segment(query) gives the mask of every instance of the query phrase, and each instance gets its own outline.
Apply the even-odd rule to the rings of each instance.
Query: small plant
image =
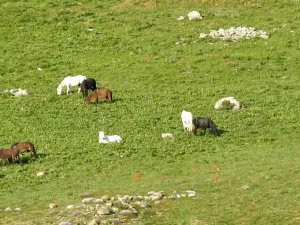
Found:
[[[221,105],[221,109],[228,110],[230,110],[234,108],[235,106],[235,104],[234,104],[229,101],[223,101]]]

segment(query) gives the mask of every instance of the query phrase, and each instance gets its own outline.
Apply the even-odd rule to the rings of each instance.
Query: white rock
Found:
[[[7,209],[6,207],[4,211],[7,212],[11,212],[13,210],[11,208],[7,207]]]
[[[233,107],[233,108],[231,109],[236,110],[240,108],[240,102],[233,97],[224,97],[226,98],[219,99],[216,103],[214,107],[216,109],[220,109],[222,108],[222,104],[227,101],[230,102],[231,105],[232,103]]]
[[[39,171],[41,172],[37,172],[36,176],[39,177],[47,175],[47,172],[43,171]]]
[[[162,135],[162,139],[173,139],[174,138],[172,134],[170,133],[162,133],[161,137]]]
[[[106,207],[101,207],[97,212],[97,214],[102,215],[109,215],[110,214],[110,210]]]
[[[65,208],[70,209],[74,209],[76,207],[73,205],[67,205],[67,207]]]
[[[64,222],[60,222],[59,225],[72,225],[72,223],[63,221]]]
[[[83,200],[82,198],[82,203],[85,204],[93,203],[94,199],[95,198],[84,198]]]
[[[21,211],[21,208],[16,208],[13,210],[17,211]]]
[[[198,11],[192,11],[188,13],[188,16],[189,20],[196,20],[203,19],[201,15]]]
[[[176,19],[180,21],[181,21],[185,19],[185,17],[184,16],[180,16]]]
[[[52,209],[58,207],[55,203],[51,203],[50,205],[49,203],[49,208]]]

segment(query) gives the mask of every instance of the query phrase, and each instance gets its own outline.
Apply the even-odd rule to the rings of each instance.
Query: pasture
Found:
[[[197,198],[165,200],[151,208],[151,213],[138,215],[138,224],[300,224],[300,154],[299,150],[300,142],[300,88],[299,77],[300,67],[299,42],[300,22],[300,2],[296,0],[276,1],[197,0],[189,1],[147,0],[57,1],[29,1],[9,1],[0,3],[0,50],[0,92],[13,88],[28,89],[29,95],[25,97],[12,97],[1,93],[0,100],[1,107],[0,148],[9,147],[16,142],[29,141],[34,143],[38,157],[34,159],[27,155],[21,155],[23,163],[8,165],[0,162],[0,224],[57,224],[70,218],[70,214],[63,212],[68,204],[77,204],[81,202],[80,194],[86,192],[94,196],[125,194],[144,194],[150,191],[180,192],[186,190],[196,190]],[[109,88],[113,94],[113,104],[108,104],[104,101],[86,106],[81,93],[77,94],[77,87],[72,87],[69,96],[64,88],[62,96],[56,95],[56,88],[65,76],[81,74],[97,80],[97,87]],[[268,33],[269,39],[256,38],[247,40],[229,41],[208,38],[198,39],[201,32],[207,33],[211,30],[238,26],[255,27]],[[211,118],[222,132],[221,137],[194,135],[183,130],[180,115],[183,110],[191,111],[193,115]],[[242,102],[243,108],[239,110],[213,110],[217,100],[227,96],[233,96]],[[99,145],[98,140],[98,131],[109,134],[119,134],[124,141],[120,144]],[[198,11],[205,17],[200,21],[176,20],[180,16],[185,16],[192,10]],[[161,140],[161,133],[173,133],[174,140]],[[21,212],[3,212],[6,207],[21,208]],[[43,177],[35,176],[38,171],[46,171],[47,175]],[[49,210],[49,204],[55,202],[59,207]]]

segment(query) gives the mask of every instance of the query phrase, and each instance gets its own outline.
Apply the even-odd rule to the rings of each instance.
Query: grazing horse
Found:
[[[96,80],[92,78],[89,78],[85,80],[82,83],[78,84],[78,87],[80,87],[83,94],[83,97],[87,97],[88,95],[88,90],[92,90],[93,91],[97,89],[96,84]]]
[[[6,149],[2,148],[0,150],[0,157],[2,160],[6,160],[9,164],[16,161],[20,161],[19,155],[19,151],[17,149],[7,148]]]
[[[192,117],[192,113],[187,111],[183,110],[181,114],[181,117],[183,125],[184,130],[188,130],[190,133],[193,129],[193,125],[192,120],[193,119]]]
[[[94,99],[95,99],[96,103],[98,103],[98,100],[101,99],[106,99],[108,103],[112,103],[112,91],[109,89],[98,89],[94,91],[89,94],[85,101],[87,105],[90,104],[91,100]]]
[[[118,135],[111,135],[105,136],[103,131],[102,131],[100,132],[99,133],[99,143],[104,144],[112,143],[115,142],[120,143],[122,142],[122,138]]]
[[[16,143],[11,146],[12,149],[14,149],[18,150],[19,153],[22,154],[26,152],[27,153],[31,153],[32,156],[36,158],[37,156],[34,145],[30,142],[23,142],[19,143]]]
[[[194,126],[194,130],[193,132],[196,136],[197,134],[197,129],[200,128],[204,131],[204,136],[206,132],[206,129],[208,129],[212,132],[214,136],[220,136],[219,131],[218,131],[216,126],[214,122],[209,118],[206,118],[196,117],[194,118],[193,118],[192,122]]]
[[[81,83],[86,79],[88,79],[84,76],[82,75],[79,75],[75,76],[68,76],[64,78],[62,82],[58,85],[57,90],[57,95],[61,95],[62,93],[62,88],[66,86],[67,88],[67,95],[69,94],[70,86],[79,86],[77,85]],[[81,91],[80,87],[78,87],[78,93]]]

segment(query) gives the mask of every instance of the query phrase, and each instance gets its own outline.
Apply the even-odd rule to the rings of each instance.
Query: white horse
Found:
[[[118,135],[115,135],[105,136],[103,131],[102,131],[100,132],[99,133],[99,143],[104,144],[112,143],[115,142],[120,143],[122,142],[122,138]]]
[[[181,114],[181,118],[183,125],[184,130],[188,130],[190,133],[193,129],[192,119],[192,113],[187,111],[183,110]]]
[[[79,94],[81,90],[80,86],[77,85],[81,83],[88,78],[84,77],[86,76],[81,75],[77,75],[75,76],[68,76],[64,78],[62,82],[61,82],[57,88],[57,95],[61,95],[62,93],[62,89],[65,85],[67,88],[67,95],[69,94],[70,86],[78,86],[78,92]]]

